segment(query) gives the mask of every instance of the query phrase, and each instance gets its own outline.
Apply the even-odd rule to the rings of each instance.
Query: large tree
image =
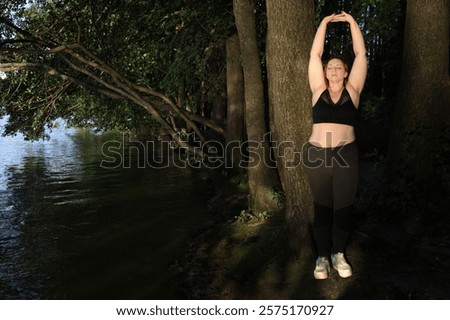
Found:
[[[277,163],[283,189],[286,197],[285,204],[287,232],[291,240],[293,247],[298,253],[306,256],[311,254],[313,246],[310,226],[312,219],[312,201],[304,168],[302,164],[302,147],[308,140],[311,128],[311,98],[307,75],[310,48],[314,34],[314,1],[310,0],[301,2],[294,0],[279,1],[275,0],[267,0],[268,29],[267,38],[267,49],[268,80],[272,130],[277,149]]]
[[[430,182],[438,180],[434,173],[436,151],[432,141],[439,134],[443,127],[450,124],[449,95],[450,90],[449,75],[449,29],[450,13],[449,0],[411,0],[407,2],[402,76],[393,125],[392,135],[389,148],[389,153],[391,168],[395,169],[408,170],[417,182]],[[421,142],[422,138],[429,141],[426,143]]]
[[[262,70],[260,56],[258,49],[255,16],[254,12],[255,8],[251,0],[233,0],[233,7],[239,39],[244,79],[245,97],[245,116],[247,139],[244,143],[248,153],[246,168],[247,167],[249,190],[249,207],[252,212],[257,215],[266,211],[273,211],[278,209],[278,205],[273,192],[278,186],[278,177],[270,156],[269,133],[266,122],[266,116],[267,110],[264,97],[264,85],[262,75]]]

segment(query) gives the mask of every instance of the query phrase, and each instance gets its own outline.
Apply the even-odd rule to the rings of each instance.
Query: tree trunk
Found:
[[[244,90],[244,83],[243,74],[240,56],[239,38],[237,34],[235,34],[226,40],[227,62],[227,114],[226,137],[227,149],[226,155],[228,158],[229,166],[240,171],[239,165],[242,159],[240,146],[244,138],[244,109],[245,105]]]
[[[226,122],[227,108],[227,103],[225,98],[221,96],[217,95],[212,99],[211,104],[211,120],[220,125],[220,126],[224,126]]]
[[[420,138],[428,140],[444,126],[449,124],[449,51],[449,0],[411,0],[407,2],[402,77],[394,119],[391,139],[388,152],[391,167],[395,167],[395,162],[401,162],[403,167],[408,166],[413,170],[415,177],[422,181],[434,178],[432,174],[433,162],[433,151],[430,143],[414,143],[414,140],[409,146],[405,139],[409,133],[409,138],[419,135],[424,135]]]
[[[289,0],[267,0],[268,31],[266,52],[267,54],[269,97],[272,119],[271,123],[274,140],[277,144],[277,163],[281,181],[286,197],[285,203],[287,235],[294,250],[301,256],[306,257],[312,255],[313,241],[311,226],[313,209],[309,186],[302,161],[302,147],[308,140],[311,130],[311,97],[307,74],[310,48],[314,35],[314,2],[310,0],[305,1]]]
[[[443,85],[449,78],[449,0],[410,0],[407,4],[402,77],[398,105],[398,119],[403,125],[405,130],[413,130],[419,126],[436,124],[439,120],[443,110],[438,107],[443,107],[442,101],[438,101],[443,97]]]
[[[273,195],[273,188],[276,188],[278,184],[278,177],[275,169],[271,164],[268,131],[266,127],[265,117],[266,111],[264,97],[264,88],[257,42],[254,8],[251,0],[234,0],[233,5],[236,24],[239,38],[241,53],[241,57],[244,75],[245,95],[245,114],[247,138],[246,144],[248,155],[247,170],[248,174],[249,194],[249,208],[253,214],[257,214],[267,211],[274,211],[279,208]]]

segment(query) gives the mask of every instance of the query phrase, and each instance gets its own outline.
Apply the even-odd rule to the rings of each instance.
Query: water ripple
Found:
[[[101,147],[104,142],[102,136],[86,134],[80,135],[61,132],[53,140],[36,142],[25,142],[19,137],[0,137],[0,299],[133,299],[180,298],[172,291],[167,271],[171,262],[176,259],[188,235],[207,223],[209,218],[200,183],[190,171],[185,169],[156,170],[135,168],[119,169],[105,169],[100,166],[102,158]]]

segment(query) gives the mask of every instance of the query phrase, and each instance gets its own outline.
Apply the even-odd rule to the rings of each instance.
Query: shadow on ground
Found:
[[[221,213],[216,224],[205,230],[189,243],[184,257],[174,264],[174,270],[184,296],[188,299],[366,299],[450,299],[450,281],[445,281],[446,272],[450,267],[450,240],[447,231],[450,225],[448,220],[435,224],[431,222],[421,225],[418,232],[411,235],[402,224],[393,224],[387,212],[379,212],[373,204],[382,185],[382,179],[373,162],[362,162],[361,167],[361,192],[355,218],[355,226],[348,247],[347,256],[354,269],[354,275],[350,278],[342,280],[334,270],[327,280],[317,280],[313,278],[314,259],[303,261],[295,258],[287,249],[282,232],[282,214],[275,215],[264,221],[250,221],[242,224],[236,217],[240,211],[247,207],[245,194],[233,194],[221,199],[222,206],[215,209]]]

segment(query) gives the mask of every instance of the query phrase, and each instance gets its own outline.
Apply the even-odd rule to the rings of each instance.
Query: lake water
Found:
[[[15,137],[0,137],[0,299],[182,299],[170,271],[170,267],[183,252],[183,247],[188,238],[206,226],[210,218],[206,205],[206,186],[194,169],[174,167],[157,169],[138,161],[143,149],[123,157],[124,164],[106,167],[101,164],[106,160],[112,161],[111,155],[105,156],[105,142],[122,143],[119,135],[98,134],[61,128],[52,131],[50,141],[26,142],[20,135]]]

